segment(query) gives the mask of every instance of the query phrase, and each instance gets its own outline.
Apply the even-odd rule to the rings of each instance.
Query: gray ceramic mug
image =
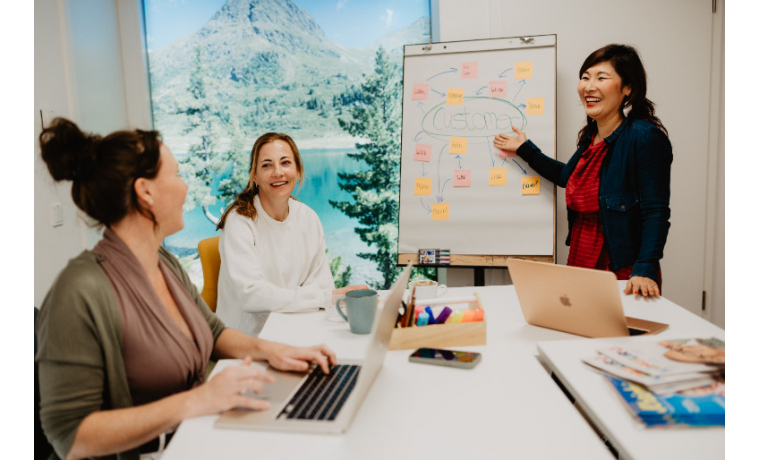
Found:
[[[374,290],[365,289],[351,291],[341,298],[336,301],[335,307],[340,315],[348,321],[352,333],[359,334],[367,334],[371,332],[377,306],[378,298],[378,293]],[[347,316],[343,312],[340,307],[340,302],[345,302],[346,306]]]

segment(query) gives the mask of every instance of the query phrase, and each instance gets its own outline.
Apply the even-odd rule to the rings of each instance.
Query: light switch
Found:
[[[55,227],[63,225],[63,211],[60,203],[54,203],[50,205],[50,210],[51,226]]]

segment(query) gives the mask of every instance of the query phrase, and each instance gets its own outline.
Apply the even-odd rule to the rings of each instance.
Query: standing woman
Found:
[[[326,255],[325,235],[317,214],[310,208],[293,197],[292,192],[303,177],[304,170],[299,151],[295,143],[288,135],[269,132],[256,139],[252,149],[248,184],[222,216],[217,228],[221,230],[219,245],[221,264],[218,286],[217,314],[226,323],[250,335],[258,336],[271,311],[292,312],[331,307],[332,297],[356,289],[367,289],[367,286],[351,286],[336,290]]]
[[[628,280],[624,293],[659,296],[661,289],[661,275],[660,264],[669,228],[670,169],[673,157],[666,129],[654,112],[654,104],[646,98],[647,77],[642,63],[635,49],[626,45],[611,44],[597,50],[587,57],[580,69],[577,90],[587,116],[587,123],[579,132],[576,152],[567,164],[549,158],[518,129],[512,128],[517,136],[497,135],[493,145],[503,150],[514,151],[540,174],[561,187],[566,187],[569,227],[569,234],[566,242],[570,247],[567,265],[613,271],[620,280]]]
[[[40,134],[41,155],[55,181],[72,180],[72,197],[75,205],[105,227],[103,238],[91,251],[86,250],[67,264],[44,299],[36,325],[40,386],[40,417],[45,434],[60,458],[72,459],[115,455],[121,459],[133,459],[162,450],[171,433],[183,419],[217,413],[234,407],[267,410],[270,403],[241,395],[244,390],[259,392],[273,377],[251,364],[251,359],[268,360],[272,366],[284,370],[306,370],[314,360],[326,371],[336,356],[326,347],[297,348],[250,337],[226,326],[209,310],[177,260],[160,245],[163,239],[183,228],[182,208],[188,187],[178,175],[178,165],[155,131],[118,131],[103,138],[83,133],[72,121],[58,118]],[[226,369],[204,384],[206,367],[212,354],[218,357],[244,358],[243,364]]]

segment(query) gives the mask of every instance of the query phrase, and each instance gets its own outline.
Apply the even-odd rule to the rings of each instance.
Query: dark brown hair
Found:
[[[259,192],[254,180],[260,151],[263,146],[274,141],[279,140],[286,142],[293,151],[296,167],[300,177],[299,188],[303,184],[304,176],[304,170],[300,155],[298,148],[292,138],[286,134],[272,132],[268,132],[259,137],[255,142],[252,148],[249,167],[249,178],[248,183],[244,190],[238,194],[236,198],[227,208],[220,219],[216,229],[219,230],[224,228],[227,216],[234,210],[240,214],[255,221],[257,213],[254,204],[254,198]],[[290,198],[297,199],[292,194]]]
[[[160,168],[160,137],[157,131],[116,131],[104,137],[82,132],[76,124],[66,118],[55,118],[49,127],[43,129],[39,137],[42,158],[55,181],[72,180],[71,195],[76,206],[99,223],[108,226],[118,222],[132,211],[136,211],[151,219],[156,224],[155,218],[149,210],[143,208],[138,201],[134,187],[135,180],[142,177],[149,179],[155,178]]]
[[[667,134],[667,130],[655,114],[654,103],[646,98],[647,86],[647,76],[642,62],[635,48],[627,45],[610,44],[595,51],[588,56],[582,65],[579,72],[579,80],[590,67],[603,62],[609,62],[621,78],[623,87],[630,86],[631,94],[623,99],[623,103],[620,108],[621,116],[625,110],[630,108],[627,117],[633,119],[642,119],[656,126]],[[586,125],[579,131],[577,141],[578,147],[585,136],[595,134],[597,130],[596,122],[592,118],[587,116]]]

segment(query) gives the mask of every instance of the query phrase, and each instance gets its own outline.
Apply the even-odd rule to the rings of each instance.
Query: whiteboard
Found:
[[[450,250],[452,265],[490,265],[480,258],[471,263],[455,255],[506,256],[548,256],[554,261],[555,247],[555,185],[541,177],[517,156],[501,158],[492,141],[498,133],[512,133],[511,126],[524,130],[546,155],[556,159],[556,35],[531,37],[494,39],[405,46],[403,70],[403,106],[399,217],[399,264],[415,258],[420,249],[443,248]]]

